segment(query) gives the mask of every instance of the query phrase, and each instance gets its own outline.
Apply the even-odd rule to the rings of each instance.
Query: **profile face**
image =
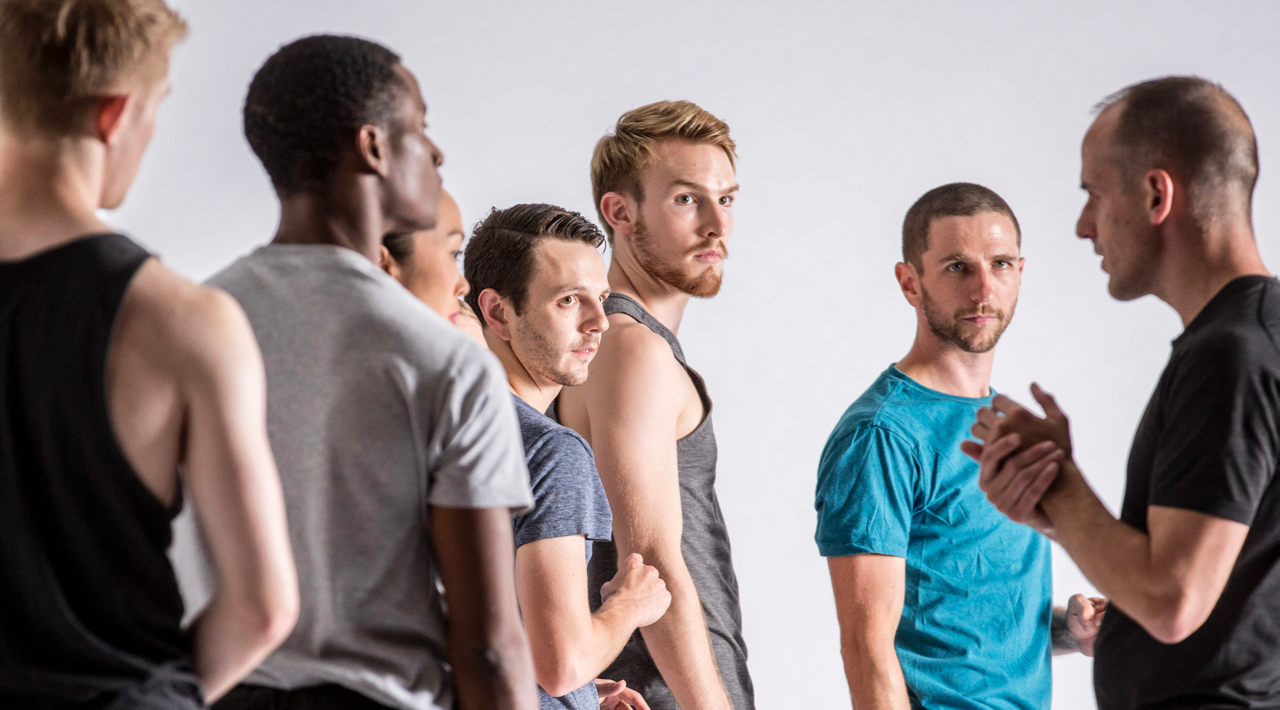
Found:
[[[922,255],[919,273],[921,308],[930,331],[942,342],[969,353],[984,353],[994,348],[1011,319],[1016,307],[1024,262],[1019,253],[1017,230],[1009,216],[995,212],[983,212],[974,215],[937,218],[930,224],[927,251]]]
[[[459,299],[469,293],[469,286],[458,267],[458,258],[461,252],[464,235],[462,216],[456,203],[448,192],[442,192],[436,227],[428,230],[421,230],[413,234],[413,252],[408,264],[400,265],[393,274],[411,293],[454,324],[458,326],[461,307]]]
[[[1143,191],[1140,185],[1125,185],[1123,172],[1110,145],[1119,114],[1118,106],[1113,105],[1102,112],[1086,134],[1082,147],[1082,163],[1081,182],[1088,195],[1077,224],[1077,236],[1092,241],[1095,252],[1102,257],[1101,267],[1109,276],[1108,291],[1117,300],[1131,300],[1150,293],[1160,250],[1159,240],[1143,208]]]
[[[643,195],[632,239],[636,256],[641,266],[661,281],[684,293],[703,298],[714,296],[719,291],[723,275],[723,264],[728,256],[727,243],[734,227],[732,207],[738,191],[734,169],[724,150],[718,146],[666,139],[655,146],[656,158],[643,174],[641,180]]]
[[[395,69],[403,83],[404,89],[396,92],[397,102],[394,121],[388,129],[391,143],[387,180],[388,195],[386,216],[396,225],[395,231],[408,231],[435,228],[443,184],[437,168],[443,163],[443,155],[426,134],[426,106],[414,76],[400,64]]]
[[[582,242],[546,239],[537,246],[536,270],[529,284],[522,313],[510,318],[510,345],[517,358],[534,379],[570,387],[587,381],[589,364],[596,354],[602,334],[609,326],[602,304],[610,292],[603,258],[596,249]]]

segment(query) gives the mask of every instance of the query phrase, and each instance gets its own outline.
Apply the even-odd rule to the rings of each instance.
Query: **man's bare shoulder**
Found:
[[[195,284],[154,259],[149,259],[139,270],[132,282],[122,307],[118,328],[121,347],[146,351],[150,360],[175,366],[183,370],[192,366],[198,371],[211,367],[219,369],[249,354],[257,355],[256,343],[245,314],[233,297],[219,289]]]
[[[670,369],[673,364],[678,365],[670,345],[662,336],[625,315],[616,314],[610,317],[610,327],[602,336],[601,344],[593,365],[593,375],[597,364],[603,369],[648,372],[652,371],[655,376]]]

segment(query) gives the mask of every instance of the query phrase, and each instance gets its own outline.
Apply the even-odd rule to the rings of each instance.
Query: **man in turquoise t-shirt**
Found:
[[[885,372],[845,413],[829,438],[820,462],[816,498],[818,547],[828,560],[838,611],[845,670],[855,708],[916,708],[1041,710],[1050,707],[1050,652],[1077,650],[1089,654],[1106,602],[1075,595],[1066,610],[1052,608],[1049,542],[1037,532],[1008,520],[993,507],[978,486],[978,466],[959,450],[977,410],[991,402],[990,376],[995,346],[1015,310],[1023,265],[1017,219],[1005,201],[987,187],[958,182],[928,191],[908,212],[903,225],[903,260],[894,270],[904,294],[918,314],[917,337],[909,354]]]

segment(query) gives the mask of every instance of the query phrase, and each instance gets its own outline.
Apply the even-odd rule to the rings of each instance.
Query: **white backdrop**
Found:
[[[848,707],[829,580],[813,541],[813,488],[819,451],[842,410],[911,343],[914,319],[893,281],[903,214],[917,196],[941,183],[964,180],[983,183],[1005,196],[1022,222],[1027,263],[1020,308],[999,349],[993,385],[1024,400],[1032,378],[1056,393],[1073,420],[1079,462],[1109,506],[1119,506],[1129,439],[1180,326],[1175,313],[1152,298],[1124,305],[1111,301],[1091,247],[1073,236],[1080,205],[1078,146],[1097,100],[1129,83],[1163,74],[1195,73],[1220,81],[1241,101],[1256,125],[1265,167],[1280,125],[1274,70],[1280,63],[1280,3],[1264,2],[885,3],[803,2],[414,2],[407,0],[174,0],[193,28],[172,63],[173,91],[140,176],[124,207],[109,218],[191,278],[203,279],[271,235],[278,215],[268,181],[242,138],[239,111],[251,74],[278,45],[301,35],[320,31],[365,35],[394,47],[418,77],[429,105],[430,134],[447,155],[443,173],[469,224],[494,206],[545,200],[593,215],[588,177],[590,149],[623,111],[657,99],[689,98],[727,120],[739,145],[741,193],[724,291],[713,301],[693,303],[680,335],[691,361],[707,378],[715,404],[721,456],[718,487],[734,545],[751,667],[761,708]],[[1076,656],[1054,660],[1054,708],[1093,708],[1089,661]],[[1264,168],[1254,216],[1264,255],[1276,267],[1277,184]],[[1055,595],[1092,590],[1069,559],[1055,547]]]

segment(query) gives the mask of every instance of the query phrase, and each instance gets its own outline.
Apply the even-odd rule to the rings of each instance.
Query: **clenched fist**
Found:
[[[671,602],[671,595],[656,568],[645,564],[641,555],[633,552],[622,561],[615,577],[601,587],[602,601],[607,605],[618,605],[632,610],[635,627],[643,627],[654,623],[664,615]]]

